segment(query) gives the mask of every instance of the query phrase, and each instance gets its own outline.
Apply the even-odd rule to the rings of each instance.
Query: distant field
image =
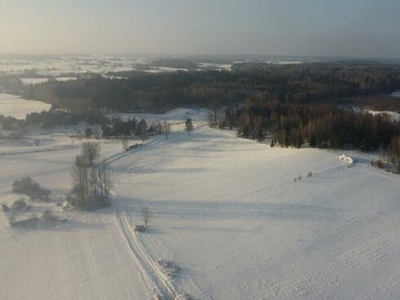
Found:
[[[25,119],[26,115],[33,112],[39,112],[45,110],[49,110],[51,107],[51,105],[43,102],[30,100],[25,100],[17,96],[1,93],[0,94],[0,114],[6,116],[10,116],[14,117],[18,119]]]

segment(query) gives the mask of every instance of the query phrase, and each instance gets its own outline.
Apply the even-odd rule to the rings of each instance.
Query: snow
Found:
[[[133,69],[131,65],[142,58],[117,57],[104,56],[88,55],[86,56],[76,56],[54,57],[46,59],[0,59],[0,72],[4,72],[10,74],[20,74],[28,71],[30,72],[34,71],[38,74],[46,76],[62,76],[65,74],[72,73],[81,74],[90,72],[99,73],[103,73],[113,71],[117,72],[120,71],[128,71]]]
[[[400,97],[400,91],[395,91],[397,92],[394,92],[390,95],[393,97]]]
[[[199,63],[199,67],[200,66],[204,69],[214,69],[230,71],[232,67],[232,64],[228,64],[210,63]]]
[[[55,80],[58,81],[68,81],[75,80],[78,78],[74,77],[56,77]]]
[[[158,73],[171,72],[186,71],[186,72],[189,70],[182,68],[164,67],[154,67],[149,70],[147,70],[144,72],[151,73]]]
[[[96,73],[101,74],[107,78],[108,72],[114,72],[133,71],[136,64],[145,64],[149,65],[156,58],[140,56],[125,56],[121,55],[117,56],[97,55],[83,55],[81,56],[69,56],[41,58],[0,58],[0,73],[13,74],[34,73],[45,76],[54,76],[58,77],[73,73],[75,74]],[[189,71],[183,68],[161,67],[153,67],[145,72],[151,73],[158,73],[184,71]],[[231,64],[213,63],[200,63],[198,64],[203,68],[207,68],[223,70],[231,70]],[[23,84],[33,84],[40,83],[47,80],[47,78],[22,78]]]
[[[48,78],[20,78],[21,82],[25,85],[27,85],[34,84],[32,85],[43,83],[48,81]]]
[[[25,119],[26,115],[33,112],[39,112],[45,110],[49,110],[51,107],[51,105],[40,101],[29,100],[25,100],[17,96],[7,94],[3,93],[0,93],[0,114],[6,116],[10,116],[14,117],[18,119]]]
[[[167,141],[164,136],[153,136],[140,147],[123,153],[120,144],[102,142],[102,149],[109,162],[115,186],[112,207],[91,213],[68,212],[69,221],[48,229],[27,231],[22,234],[11,230],[4,215],[0,213],[0,283],[3,299],[148,299],[152,296],[167,299],[396,299],[400,292],[400,227],[399,177],[371,167],[357,152],[345,154],[357,161],[354,165],[338,159],[339,153],[313,149],[290,149],[274,147],[235,137],[235,132],[212,129],[204,124],[201,111],[191,110],[195,128],[191,136],[180,130],[171,133]],[[30,176],[57,195],[66,194],[70,187],[69,170],[79,147],[54,151],[0,155],[0,200],[9,199],[12,181],[23,176]],[[153,214],[149,228],[143,233],[134,232],[134,226],[143,224],[141,211],[146,205]],[[184,120],[186,110],[179,110],[159,119]]]
[[[351,164],[354,163],[354,159],[348,155],[344,154],[343,154],[339,156],[339,159],[343,161],[347,162]]]
[[[302,61],[294,60],[267,60],[266,63],[273,64],[282,65],[299,64],[303,64],[303,62]]]
[[[400,121],[400,114],[398,112],[390,111],[380,111],[366,110],[373,115],[377,115],[379,114],[383,115],[384,114],[389,116],[391,120],[396,121]]]

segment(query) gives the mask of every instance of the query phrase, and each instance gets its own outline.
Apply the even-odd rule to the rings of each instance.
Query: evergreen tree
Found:
[[[147,124],[145,120],[143,119],[141,119],[138,125],[137,134],[139,135],[141,140],[143,141],[147,139]]]
[[[275,145],[273,139],[271,139],[270,147],[273,148]]]
[[[86,128],[85,133],[85,138],[90,139],[91,139],[93,135],[93,130],[92,132],[91,128],[87,127],[89,128]]]
[[[170,124],[166,121],[164,119],[163,125],[162,123],[162,128],[165,134],[165,138],[168,139],[168,135],[170,134]]]
[[[190,136],[191,132],[193,132],[193,126],[191,118],[187,118],[185,124],[185,130]]]
[[[309,142],[310,147],[315,147],[317,146],[317,142],[315,134],[312,134],[310,139]]]

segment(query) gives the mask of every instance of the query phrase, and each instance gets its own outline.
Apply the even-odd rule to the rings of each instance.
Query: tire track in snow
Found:
[[[125,211],[124,216],[125,223],[128,227],[130,232],[141,252],[143,256],[151,267],[153,272],[157,275],[163,284],[165,289],[167,290],[170,296],[169,298],[162,298],[165,299],[179,299],[179,295],[185,295],[184,291],[176,287],[164,273],[155,265],[155,261],[148,252],[143,244],[140,240],[137,233],[133,229],[129,216],[127,216]],[[199,299],[206,299],[199,288],[195,283],[192,278],[185,277],[185,281],[187,281],[198,293],[202,297]],[[154,211],[155,211],[153,207],[149,204],[147,205]],[[128,180],[127,181],[131,186],[132,184]]]
[[[116,210],[117,225],[121,234],[127,243],[129,249],[140,272],[140,275],[146,286],[152,293],[167,300],[179,299],[179,296],[184,295],[183,291],[179,291],[170,280],[155,264],[155,260],[150,255],[141,242],[137,234],[133,229],[127,210],[125,209],[121,212],[119,205],[118,196],[113,200]],[[108,165],[135,152],[126,152],[125,151],[108,157],[102,162]],[[158,137],[142,146],[150,146],[157,147],[159,144],[164,142],[164,138]],[[201,295],[201,299],[205,299],[204,295],[197,286],[192,278],[186,278],[186,281]],[[135,164],[131,164],[126,171],[125,178],[128,184],[133,185],[127,178],[130,168]],[[207,125],[208,124],[202,124],[194,127],[194,129],[198,129]],[[174,139],[175,137],[170,137],[170,139]],[[143,151],[143,149],[138,149],[139,151]]]
[[[126,208],[122,213],[119,206],[118,200],[114,199],[113,202],[115,206],[116,210],[117,225],[121,234],[124,238],[133,257],[135,262],[139,269],[142,280],[144,281],[146,286],[152,293],[162,297],[162,299],[177,299],[178,295],[175,288],[169,280],[167,276],[161,272],[155,264],[153,259],[149,255],[138,238],[136,232],[134,232],[127,215]],[[120,153],[105,160],[104,163],[109,164],[128,155],[127,153]]]
[[[161,297],[166,300],[172,300],[177,298],[177,294],[173,286],[168,282],[168,278],[155,266],[153,261],[149,256],[140,242],[136,234],[132,229],[125,210],[121,213],[118,200],[112,199],[113,203],[115,207],[117,226],[123,239],[126,241],[128,249],[132,255],[140,273],[140,276],[148,290],[156,297]],[[120,159],[129,155],[131,153],[121,152],[110,156],[103,160],[104,164],[108,165]]]
[[[180,299],[180,295],[184,299],[186,293],[181,289],[175,286],[168,276],[163,273],[157,266],[155,263],[155,259],[153,259],[141,241],[137,233],[134,231],[129,213],[126,209],[123,213],[123,226],[127,227],[129,234],[134,240],[136,245],[140,251],[142,256],[146,261],[147,265],[151,267],[150,273],[157,275],[159,280],[162,284],[161,288],[158,284],[159,290],[167,291],[167,295],[162,297],[164,299]],[[190,287],[197,291],[197,295],[200,295],[200,299],[213,299],[210,297],[206,297],[201,291],[195,282],[191,277],[185,276],[185,280],[186,284],[192,286]],[[162,138],[157,138],[149,143],[144,144],[147,146],[158,147],[160,143],[165,143],[165,140]],[[126,169],[125,178],[126,182],[130,185],[135,185],[129,181],[128,177],[131,172],[130,171],[136,164],[134,163],[129,165]],[[195,129],[202,127],[207,126],[207,124],[202,124],[199,126],[195,127]],[[148,202],[148,206],[154,211],[156,210]],[[115,160],[123,157],[127,155],[122,155],[115,159]],[[138,151],[143,151],[143,147],[142,149]]]
[[[121,234],[127,242],[129,249],[133,256],[136,264],[139,268],[141,277],[152,294],[155,294],[162,297],[162,299],[176,299],[176,293],[174,289],[170,287],[166,280],[158,273],[160,273],[152,261],[151,261],[146,252],[138,240],[136,234],[132,232],[131,226],[129,224],[127,217],[125,213],[121,214],[119,206],[117,202],[119,200],[113,200],[114,204],[116,208],[116,216],[119,230]]]

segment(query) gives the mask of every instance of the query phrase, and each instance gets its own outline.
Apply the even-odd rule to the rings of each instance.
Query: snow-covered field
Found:
[[[233,132],[212,129],[199,121],[193,134],[189,136],[181,131],[173,132],[167,141],[163,136],[152,137],[141,147],[122,153],[120,143],[102,143],[103,154],[108,157],[115,185],[113,207],[90,213],[65,212],[70,221],[47,229],[12,232],[4,216],[0,214],[0,286],[2,299],[149,299],[157,295],[163,299],[397,299],[400,292],[400,199],[399,177],[370,167],[365,159],[352,152],[356,165],[339,159],[340,153],[311,149],[284,149],[237,138]],[[13,180],[28,175],[57,195],[67,193],[70,186],[69,170],[78,148],[55,151],[9,155],[0,155],[0,203],[9,196]],[[133,225],[143,224],[141,212],[146,205],[154,216],[146,233],[132,232]]]
[[[23,99],[18,96],[11,95],[3,93],[0,93],[0,114],[6,116],[10,116],[14,117],[18,119],[25,119],[26,115],[33,112],[39,112],[45,110],[49,110],[51,107],[51,105],[43,102],[31,100],[27,100]]]
[[[38,74],[49,76],[59,76],[65,74],[72,73],[81,74],[91,72],[100,73],[112,71],[123,71],[132,70],[132,64],[143,59],[139,57],[125,57],[103,56],[89,55],[87,56],[73,56],[51,57],[47,59],[28,58],[0,59],[0,72],[3,72],[11,74],[16,74],[34,70]]]
[[[156,58],[152,57],[136,56],[122,56],[92,55],[85,55],[83,56],[68,56],[41,58],[37,57],[15,58],[0,58],[0,71],[9,74],[17,74],[34,72],[44,76],[63,76],[72,73],[76,74],[95,73],[107,74],[109,72],[133,71],[136,64],[149,64]],[[187,71],[187,69],[166,67],[153,67],[145,72],[151,73],[174,72],[179,71]],[[199,63],[204,68],[210,68],[224,70],[231,70],[231,64],[223,64]],[[24,84],[33,84],[42,82],[42,80],[34,78],[24,78]]]

